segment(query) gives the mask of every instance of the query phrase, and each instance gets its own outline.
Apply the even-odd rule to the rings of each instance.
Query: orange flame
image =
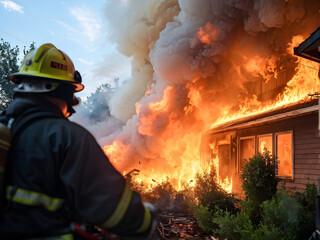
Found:
[[[140,155],[133,157],[131,166],[127,166],[124,161],[130,154],[130,147],[135,148],[132,144],[135,144],[136,139],[131,139],[132,143],[127,145],[120,138],[115,140],[112,145],[107,145],[103,149],[115,166],[122,171],[130,171],[133,167],[142,170],[137,178],[137,182],[143,182],[146,189],[153,187],[155,180],[158,184],[169,176],[172,183],[177,190],[182,189],[185,183],[192,186],[196,173],[202,169],[199,153],[202,133],[210,128],[215,127],[225,122],[260,113],[303,100],[307,100],[307,94],[318,91],[320,86],[317,75],[319,67],[316,63],[301,58],[291,57],[291,59],[296,59],[296,66],[295,73],[287,84],[284,90],[273,101],[261,102],[256,95],[241,102],[236,108],[232,105],[223,104],[219,106],[210,105],[206,99],[211,99],[207,96],[202,96],[203,89],[197,87],[196,80],[186,85],[182,91],[187,91],[187,98],[188,102],[183,108],[182,113],[177,106],[177,87],[167,86],[164,91],[161,99],[144,104],[140,102],[136,104],[137,122],[130,122],[137,126],[137,133],[143,140],[145,149],[133,149]],[[257,77],[261,76],[267,83],[272,78],[277,79],[279,71],[277,55],[266,58],[257,56],[248,60],[244,68],[248,72]],[[198,31],[197,36],[203,44],[209,44],[222,38],[220,30],[214,24],[208,23]],[[221,167],[217,152],[215,157],[211,159],[216,168],[219,184],[227,191],[231,193],[233,181],[232,177],[221,179],[219,171]],[[302,36],[296,36],[288,46],[288,54],[293,55],[293,48],[303,41]],[[262,149],[265,147],[272,152],[272,148],[268,143],[267,139],[262,139],[260,145]],[[279,166],[284,175],[290,175],[290,166]],[[213,110],[216,106],[219,117],[213,118]],[[280,154],[284,155],[292,151],[288,150]],[[217,151],[212,146],[212,152]],[[148,96],[153,94],[149,91]]]

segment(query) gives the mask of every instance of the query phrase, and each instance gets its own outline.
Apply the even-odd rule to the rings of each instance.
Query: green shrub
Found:
[[[242,212],[248,216],[256,228],[259,224],[260,224],[262,216],[263,210],[262,205],[258,202],[247,198],[240,203],[242,211]]]
[[[266,152],[262,155],[259,153],[251,158],[245,164],[242,170],[240,177],[243,182],[242,187],[246,195],[246,197],[256,202],[261,203],[266,200],[270,200],[273,196],[277,190],[278,180],[276,176],[277,170],[277,159],[268,153],[270,152]]]
[[[194,208],[193,210],[193,214],[194,216],[197,220],[197,222],[202,229],[207,233],[213,233],[214,231],[218,226],[213,223],[214,214],[213,212],[209,210],[209,208],[200,204],[199,206]]]
[[[297,239],[299,226],[300,222],[299,214],[302,208],[298,201],[292,198],[284,191],[280,190],[271,200],[266,201],[262,204],[263,208],[262,223],[270,229],[271,229],[275,226],[281,230],[283,238],[289,240]]]
[[[195,200],[192,207],[193,213],[200,227],[206,232],[211,233],[215,231],[219,226],[213,221],[215,217],[215,212],[226,211],[231,213],[229,214],[234,214],[239,211],[238,204],[239,201],[231,194],[229,194],[221,188],[217,182],[216,174],[214,168],[211,168],[211,170],[209,173],[205,171],[197,173],[195,182],[195,186],[194,190]]]
[[[216,173],[213,167],[209,173],[205,171],[196,173],[196,179],[194,191],[195,195],[196,203],[194,203],[198,206],[202,205],[206,207],[213,212],[216,208],[226,210],[232,212],[238,212],[238,204],[237,206],[238,201],[233,195],[228,193],[224,190],[220,186],[217,181]]]
[[[221,209],[217,209],[215,213],[214,212],[213,223],[214,224],[218,226],[213,230],[213,234],[221,239],[226,239],[239,240],[243,239],[242,237],[243,233],[247,233],[247,235],[251,235],[253,231],[253,227],[248,215],[244,214],[240,212],[240,213],[233,214],[227,211],[225,211]]]
[[[242,187],[246,195],[247,202],[243,203],[244,207],[244,211],[248,214],[253,224],[256,226],[261,222],[262,209],[261,205],[264,201],[269,200],[273,197],[277,190],[278,180],[276,176],[277,170],[277,159],[268,153],[270,152],[266,152],[262,155],[259,153],[246,161],[241,173],[240,178],[243,182]]]
[[[304,192],[296,192],[294,193],[294,197],[299,203],[302,207],[302,208],[299,214],[300,224],[299,226],[298,237],[299,240],[308,239],[310,238],[308,238],[316,228],[316,206],[315,202],[317,194],[317,188],[315,184],[313,182],[312,184],[308,183]]]
[[[240,229],[239,232],[241,235],[241,239],[246,240],[284,240],[286,239],[282,236],[282,232],[280,228],[274,226],[270,228],[265,225],[261,224],[257,229],[249,228]]]

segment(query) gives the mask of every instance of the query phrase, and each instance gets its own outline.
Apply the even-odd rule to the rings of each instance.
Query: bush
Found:
[[[211,168],[210,173],[204,171],[200,173],[200,172],[196,174],[196,179],[194,191],[195,194],[196,204],[198,206],[202,205],[206,207],[213,213],[216,208],[226,210],[232,212],[238,212],[238,201],[233,195],[228,193],[220,187],[220,186],[217,182],[216,173],[214,168]]]
[[[281,231],[283,239],[292,240],[297,239],[299,226],[300,222],[299,214],[302,208],[298,201],[292,198],[285,191],[281,190],[270,200],[266,201],[262,204],[263,208],[262,222],[268,229],[272,229],[276,225]]]
[[[298,202],[301,206],[302,208],[299,214],[300,223],[299,228],[298,235],[298,239],[309,239],[309,237],[316,228],[316,206],[315,202],[317,194],[317,188],[315,184],[310,184],[310,183],[306,185],[306,187],[305,191],[301,193],[299,192],[295,192],[294,197]]]
[[[240,177],[243,182],[242,187],[246,195],[246,200],[243,204],[244,211],[248,214],[252,222],[256,226],[260,223],[261,219],[262,211],[262,207],[261,205],[264,201],[269,200],[273,197],[277,190],[278,180],[276,176],[277,170],[277,159],[268,153],[270,152],[266,152],[262,155],[259,153],[246,161],[241,173]]]
[[[227,211],[225,211],[221,209],[217,209],[214,215],[213,220],[213,224],[217,225],[217,227],[213,230],[213,234],[221,239],[229,239],[236,240],[247,239],[242,237],[242,235],[248,235],[248,236],[252,235],[253,231],[253,227],[248,215],[242,213],[242,212],[235,214],[233,214]]]
[[[245,164],[242,170],[240,177],[243,182],[242,187],[245,193],[247,198],[251,199],[253,201],[260,203],[264,202],[265,200],[269,200],[273,197],[277,190],[278,180],[276,176],[278,164],[276,158],[269,154],[269,152],[266,152],[262,155],[259,153],[251,158]]]
[[[195,219],[196,218],[199,225],[205,232],[210,233],[214,233],[219,230],[219,225],[214,221],[216,217],[216,212],[221,213],[225,211],[231,214],[235,214],[239,211],[238,204],[238,200],[231,194],[229,194],[221,188],[217,181],[215,169],[211,167],[211,171],[209,173],[205,171],[196,173],[196,178],[194,191],[195,195],[195,200],[192,208]]]
[[[218,226],[213,223],[214,214],[213,212],[209,210],[209,208],[200,204],[199,206],[194,208],[193,210],[193,214],[197,221],[200,227],[207,233],[213,233],[214,231]]]
[[[198,204],[194,212],[196,218],[201,228],[221,239],[242,240],[298,240],[309,239],[312,233],[315,229],[315,200],[317,193],[317,189],[315,184],[306,184],[306,190],[302,193],[296,192],[293,196],[289,195],[284,189],[277,190],[278,180],[276,177],[277,169],[277,162],[275,158],[266,153],[256,155],[248,160],[243,169],[241,176],[243,183],[243,188],[246,195],[246,199],[240,202],[240,211],[238,207],[238,203],[234,198],[223,191],[216,182],[214,172],[198,174],[196,184],[196,191]]]

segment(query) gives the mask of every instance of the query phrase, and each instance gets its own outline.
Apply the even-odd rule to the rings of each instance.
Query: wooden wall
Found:
[[[295,188],[300,191],[304,191],[306,183],[317,183],[317,180],[320,176],[320,141],[318,127],[318,118],[317,113],[306,118],[302,119],[296,121],[294,127],[294,180],[286,184],[288,188]]]

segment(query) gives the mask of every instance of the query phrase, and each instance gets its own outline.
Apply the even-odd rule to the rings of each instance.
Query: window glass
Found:
[[[259,136],[258,139],[258,152],[263,153],[266,151],[269,151],[271,155],[272,153],[273,155],[272,142],[272,135],[268,135],[270,136]]]
[[[245,161],[245,159],[248,160],[254,156],[255,152],[255,140],[253,136],[252,138],[240,139],[240,148],[239,165],[239,169],[241,172],[244,165]]]
[[[292,133],[286,133],[284,134],[278,134],[277,137],[277,155],[279,163],[278,170],[278,174],[279,176],[292,177],[292,161],[293,163],[292,154]]]

